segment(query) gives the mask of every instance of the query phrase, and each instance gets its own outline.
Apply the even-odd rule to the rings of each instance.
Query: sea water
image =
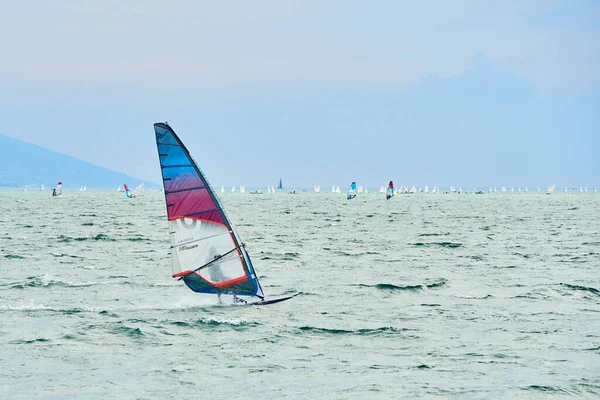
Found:
[[[596,398],[600,395],[600,194],[422,194],[404,195],[385,201],[385,194],[371,193],[348,201],[343,193],[255,194],[223,193],[222,203],[245,243],[267,296],[301,293],[290,301],[263,307],[218,306],[215,296],[195,294],[171,276],[168,236],[163,193],[147,190],[140,199],[127,199],[121,192],[89,190],[85,193],[66,189],[59,198],[46,192],[0,190],[0,398],[86,399],[381,398],[538,398],[550,395]]]

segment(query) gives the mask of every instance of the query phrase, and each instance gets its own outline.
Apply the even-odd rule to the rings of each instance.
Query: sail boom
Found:
[[[234,248],[221,255],[215,256],[215,258],[203,265],[195,269],[193,272],[195,272],[199,271],[208,267],[232,253],[238,250],[242,247],[244,246],[243,242],[241,245]]]

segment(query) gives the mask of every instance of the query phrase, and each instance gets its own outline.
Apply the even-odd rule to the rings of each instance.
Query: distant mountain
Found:
[[[48,188],[54,186],[58,181],[62,181],[65,187],[78,187],[86,184],[90,188],[116,188],[124,183],[132,185],[143,182],[148,186],[157,186],[156,184],[131,177],[125,174],[113,171],[106,168],[91,164],[73,157],[58,153],[42,147],[2,135],[0,135],[0,186],[39,186],[43,184]]]

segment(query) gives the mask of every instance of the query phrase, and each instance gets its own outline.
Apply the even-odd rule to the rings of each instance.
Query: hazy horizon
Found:
[[[288,188],[345,186],[354,180],[375,188],[392,179],[399,185],[476,187],[499,186],[559,187],[600,186],[599,138],[600,124],[600,3],[551,1],[509,4],[502,2],[384,2],[376,4],[303,2],[300,6],[272,1],[223,5],[182,1],[177,8],[166,2],[123,3],[110,1],[99,4],[65,1],[37,5],[35,14],[27,4],[13,3],[0,6],[5,18],[0,33],[13,39],[6,43],[0,73],[2,134],[148,181],[161,182],[152,123],[168,121],[214,185],[257,187],[276,184],[281,177]]]

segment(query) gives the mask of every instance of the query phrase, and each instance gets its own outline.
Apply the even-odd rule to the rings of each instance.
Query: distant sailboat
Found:
[[[432,190],[432,193],[437,193],[437,186],[434,186]]]
[[[341,193],[341,191],[339,185],[336,187],[335,193]]]
[[[278,190],[282,190],[283,188],[282,181],[281,177],[277,188]]]
[[[245,186],[240,186],[240,193],[245,193]]]
[[[552,186],[548,188],[547,194],[549,195],[553,193],[554,193],[555,187],[557,185],[553,184]]]
[[[231,191],[231,192],[235,192],[235,186],[236,185],[232,186]]]
[[[225,191],[224,185],[222,185],[221,189],[221,193],[224,193]]]
[[[84,185],[83,190],[84,192],[87,191],[87,185]]]
[[[171,246],[171,263],[173,270],[172,276],[184,282],[193,292],[218,295],[220,300],[222,295],[232,295],[234,303],[248,303],[236,296],[246,296],[257,297],[260,301],[248,304],[263,305],[284,301],[294,296],[288,296],[271,300],[266,300],[248,253],[205,177],[179,138],[167,124],[158,123],[154,125],[163,181]]]
[[[45,190],[44,186],[42,183],[41,188],[40,190],[43,191]]]
[[[505,186],[502,186],[501,188],[501,192],[507,192],[507,190]]]
[[[367,194],[368,194],[368,189],[365,185],[364,189],[364,193]]]
[[[117,192],[121,192],[122,190],[120,184],[117,189]]]

